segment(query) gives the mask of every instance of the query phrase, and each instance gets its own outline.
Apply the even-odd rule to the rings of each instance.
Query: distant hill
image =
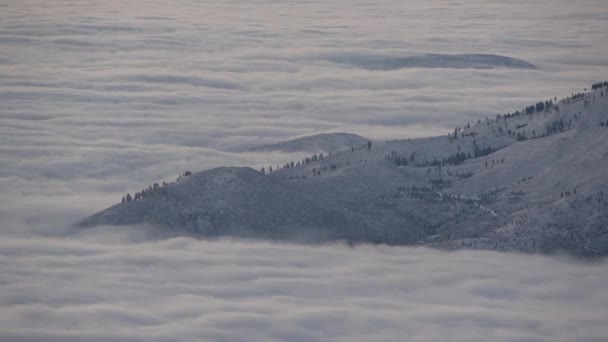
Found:
[[[321,152],[326,153],[355,148],[360,148],[368,143],[368,139],[358,135],[350,133],[325,133],[321,134],[306,136],[272,144],[258,146],[250,151],[272,151],[295,152],[305,152],[316,153]]]
[[[372,145],[371,149],[364,145],[328,155],[295,160],[276,172],[263,174],[250,168],[220,168],[187,175],[174,183],[150,189],[138,200],[112,206],[83,220],[79,226],[149,223],[168,227],[177,233],[204,236],[226,235],[314,241],[338,240],[406,245],[422,245],[449,249],[466,248],[535,253],[553,253],[564,250],[585,257],[608,256],[608,84],[558,101],[543,101],[512,113],[456,127],[449,135],[419,139],[397,140]]]
[[[504,56],[487,54],[460,54],[456,55],[434,54],[423,55],[398,58],[392,58],[360,63],[361,67],[372,70],[391,70],[405,68],[444,68],[467,69],[513,68],[516,69],[535,69],[534,65],[523,60]]]

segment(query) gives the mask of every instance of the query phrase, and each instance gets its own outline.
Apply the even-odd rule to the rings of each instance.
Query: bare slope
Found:
[[[350,148],[321,158],[317,156],[266,175],[247,168],[223,168],[201,172],[152,192],[140,200],[111,207],[85,220],[82,225],[150,223],[173,227],[176,231],[205,235],[231,235],[279,238],[339,239],[397,244],[418,244],[449,248],[477,248],[549,253],[564,250],[586,256],[608,255],[608,126],[600,124],[608,122],[608,95],[600,96],[607,88],[601,89],[536,110],[488,119],[457,129],[448,136],[392,141],[369,147]]]

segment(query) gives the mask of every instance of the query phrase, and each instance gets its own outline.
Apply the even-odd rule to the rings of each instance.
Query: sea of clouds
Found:
[[[43,193],[58,201],[82,205],[83,197],[106,207],[127,191],[133,192],[156,181],[170,180],[185,170],[195,171],[222,165],[272,166],[302,157],[282,154],[264,155],[234,152],[263,144],[319,132],[348,131],[379,140],[437,135],[489,115],[514,111],[538,100],[569,95],[608,75],[608,46],[605,42],[607,7],[605,0],[501,1],[362,1],[243,1],[145,0],[117,1],[19,0],[0,3],[0,204],[13,206],[15,200]],[[522,59],[534,64],[537,70],[497,69],[435,69],[365,70],[360,63],[429,53],[452,54],[475,53],[498,54]]]
[[[10,237],[0,240],[0,340],[7,341],[409,341],[605,341],[608,336],[606,325],[608,314],[608,264],[602,263],[590,265],[570,259],[471,251],[447,252],[417,248],[332,245],[314,246],[231,240],[204,241],[181,237],[166,239],[151,238],[148,230],[136,227],[115,229],[105,227],[96,231],[81,232],[78,236],[45,238]]]
[[[348,131],[377,140],[432,136],[484,117],[516,110],[544,98],[565,96],[608,78],[607,3],[603,0],[507,1],[363,1],[210,1],[178,0],[174,1],[15,0],[0,2],[0,340],[221,340],[232,341],[303,340],[454,340],[541,341],[604,341],[608,275],[604,261],[591,265],[571,260],[480,252],[445,253],[422,249],[335,245],[303,246],[251,241],[201,241],[183,237],[160,238],[157,231],[140,227],[75,231],[70,224],[118,201],[124,193],[137,191],[154,182],[173,180],[179,173],[226,165],[268,166],[296,160],[305,154],[237,152],[250,147],[314,133]],[[498,69],[434,69],[366,70],[362,62],[424,54],[488,53],[520,58],[536,65],[536,70]]]

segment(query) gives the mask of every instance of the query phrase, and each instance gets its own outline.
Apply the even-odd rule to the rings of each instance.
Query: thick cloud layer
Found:
[[[6,2],[1,6],[0,47],[0,192],[13,199],[27,193],[71,193],[90,199],[90,192],[111,198],[190,169],[197,170],[220,165],[260,165],[294,160],[291,156],[262,157],[224,152],[247,149],[256,145],[319,132],[348,131],[379,140],[433,135],[499,112],[513,111],[545,97],[569,95],[608,73],[608,45],[604,43],[608,7],[604,0],[500,1],[362,1],[191,1],[112,1],[19,0]],[[538,70],[411,69],[387,71],[363,70],[355,65],[370,61],[424,54],[490,53],[520,58],[536,65]]]
[[[313,246],[275,244],[251,241],[202,241],[186,238],[150,240],[135,229],[124,229],[120,232],[105,230],[87,232],[77,237],[36,239],[14,237],[0,241],[1,286],[0,293],[0,341],[202,341],[461,341],[602,341],[608,338],[604,320],[608,315],[608,266],[604,263],[590,265],[544,257],[467,251],[450,253],[421,249],[363,246],[351,248],[341,245]]]
[[[518,109],[545,97],[567,95],[608,74],[608,46],[605,41],[608,6],[605,0],[499,1],[298,1],[119,1],[17,0],[0,3],[0,341],[141,340],[309,341],[313,340],[422,341],[451,340],[544,341],[606,341],[607,271],[604,263],[592,266],[548,258],[479,252],[443,253],[421,249],[377,247],[304,246],[232,241],[200,241],[184,238],[150,239],[147,229],[103,229],[76,234],[67,224],[117,202],[124,193],[136,191],[153,182],[173,179],[178,173],[225,165],[269,166],[299,159],[304,155],[236,153],[257,145],[319,132],[348,131],[378,140],[435,135],[485,116]],[[491,53],[533,62],[537,70],[408,69],[387,71],[361,69],[362,62],[424,54]]]

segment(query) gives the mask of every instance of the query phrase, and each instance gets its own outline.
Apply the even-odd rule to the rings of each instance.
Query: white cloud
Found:
[[[273,1],[239,2],[196,2],[184,0],[169,5],[159,1],[108,4],[84,0],[68,7],[62,1],[28,1],[5,3],[0,33],[0,129],[3,139],[0,147],[1,175],[59,181],[86,176],[156,181],[182,171],[183,165],[196,170],[220,165],[252,163],[251,158],[211,150],[234,150],[324,131],[350,131],[378,140],[434,135],[484,116],[514,110],[542,98],[565,95],[580,89],[608,70],[604,40],[604,19],[608,9],[602,1],[590,0],[575,3],[565,0],[519,4],[472,1],[453,7],[450,2],[416,2],[388,1],[381,5],[358,1],[352,3],[313,1],[286,4]],[[384,72],[361,70],[349,64],[389,57],[399,57],[423,53],[495,53],[525,59],[539,66],[538,71],[419,69]],[[253,160],[255,165],[275,160]],[[1,188],[4,194],[16,190]]]
[[[442,253],[423,249],[328,246],[316,247],[233,241],[204,242],[185,238],[151,241],[144,230],[87,231],[78,237],[65,225],[118,201],[122,194],[138,190],[154,182],[173,179],[178,173],[225,165],[274,165],[301,159],[300,155],[225,152],[323,131],[351,131],[377,140],[435,135],[484,116],[514,110],[544,97],[569,95],[608,73],[605,19],[608,9],[604,0],[503,2],[478,0],[454,5],[449,1],[387,1],[382,3],[327,1],[282,2],[272,1],[146,1],[116,2],[19,0],[0,4],[0,305],[0,340],[227,340],[369,340],[458,340],[539,341],[606,340],[602,319],[606,315],[606,264],[591,266],[547,258],[479,252]],[[528,60],[539,67],[537,71],[416,69],[381,72],[358,69],[347,63],[424,53],[495,53]]]
[[[374,246],[349,247],[342,245],[309,246],[233,240],[203,241],[186,238],[150,240],[144,228],[106,228],[64,238],[27,238],[17,236],[0,241],[2,284],[0,288],[0,340],[149,340],[280,341],[393,341],[397,340],[434,341],[598,341],[608,338],[603,319],[608,315],[607,268],[605,262],[589,265],[566,259],[469,251],[450,253],[421,249]]]

